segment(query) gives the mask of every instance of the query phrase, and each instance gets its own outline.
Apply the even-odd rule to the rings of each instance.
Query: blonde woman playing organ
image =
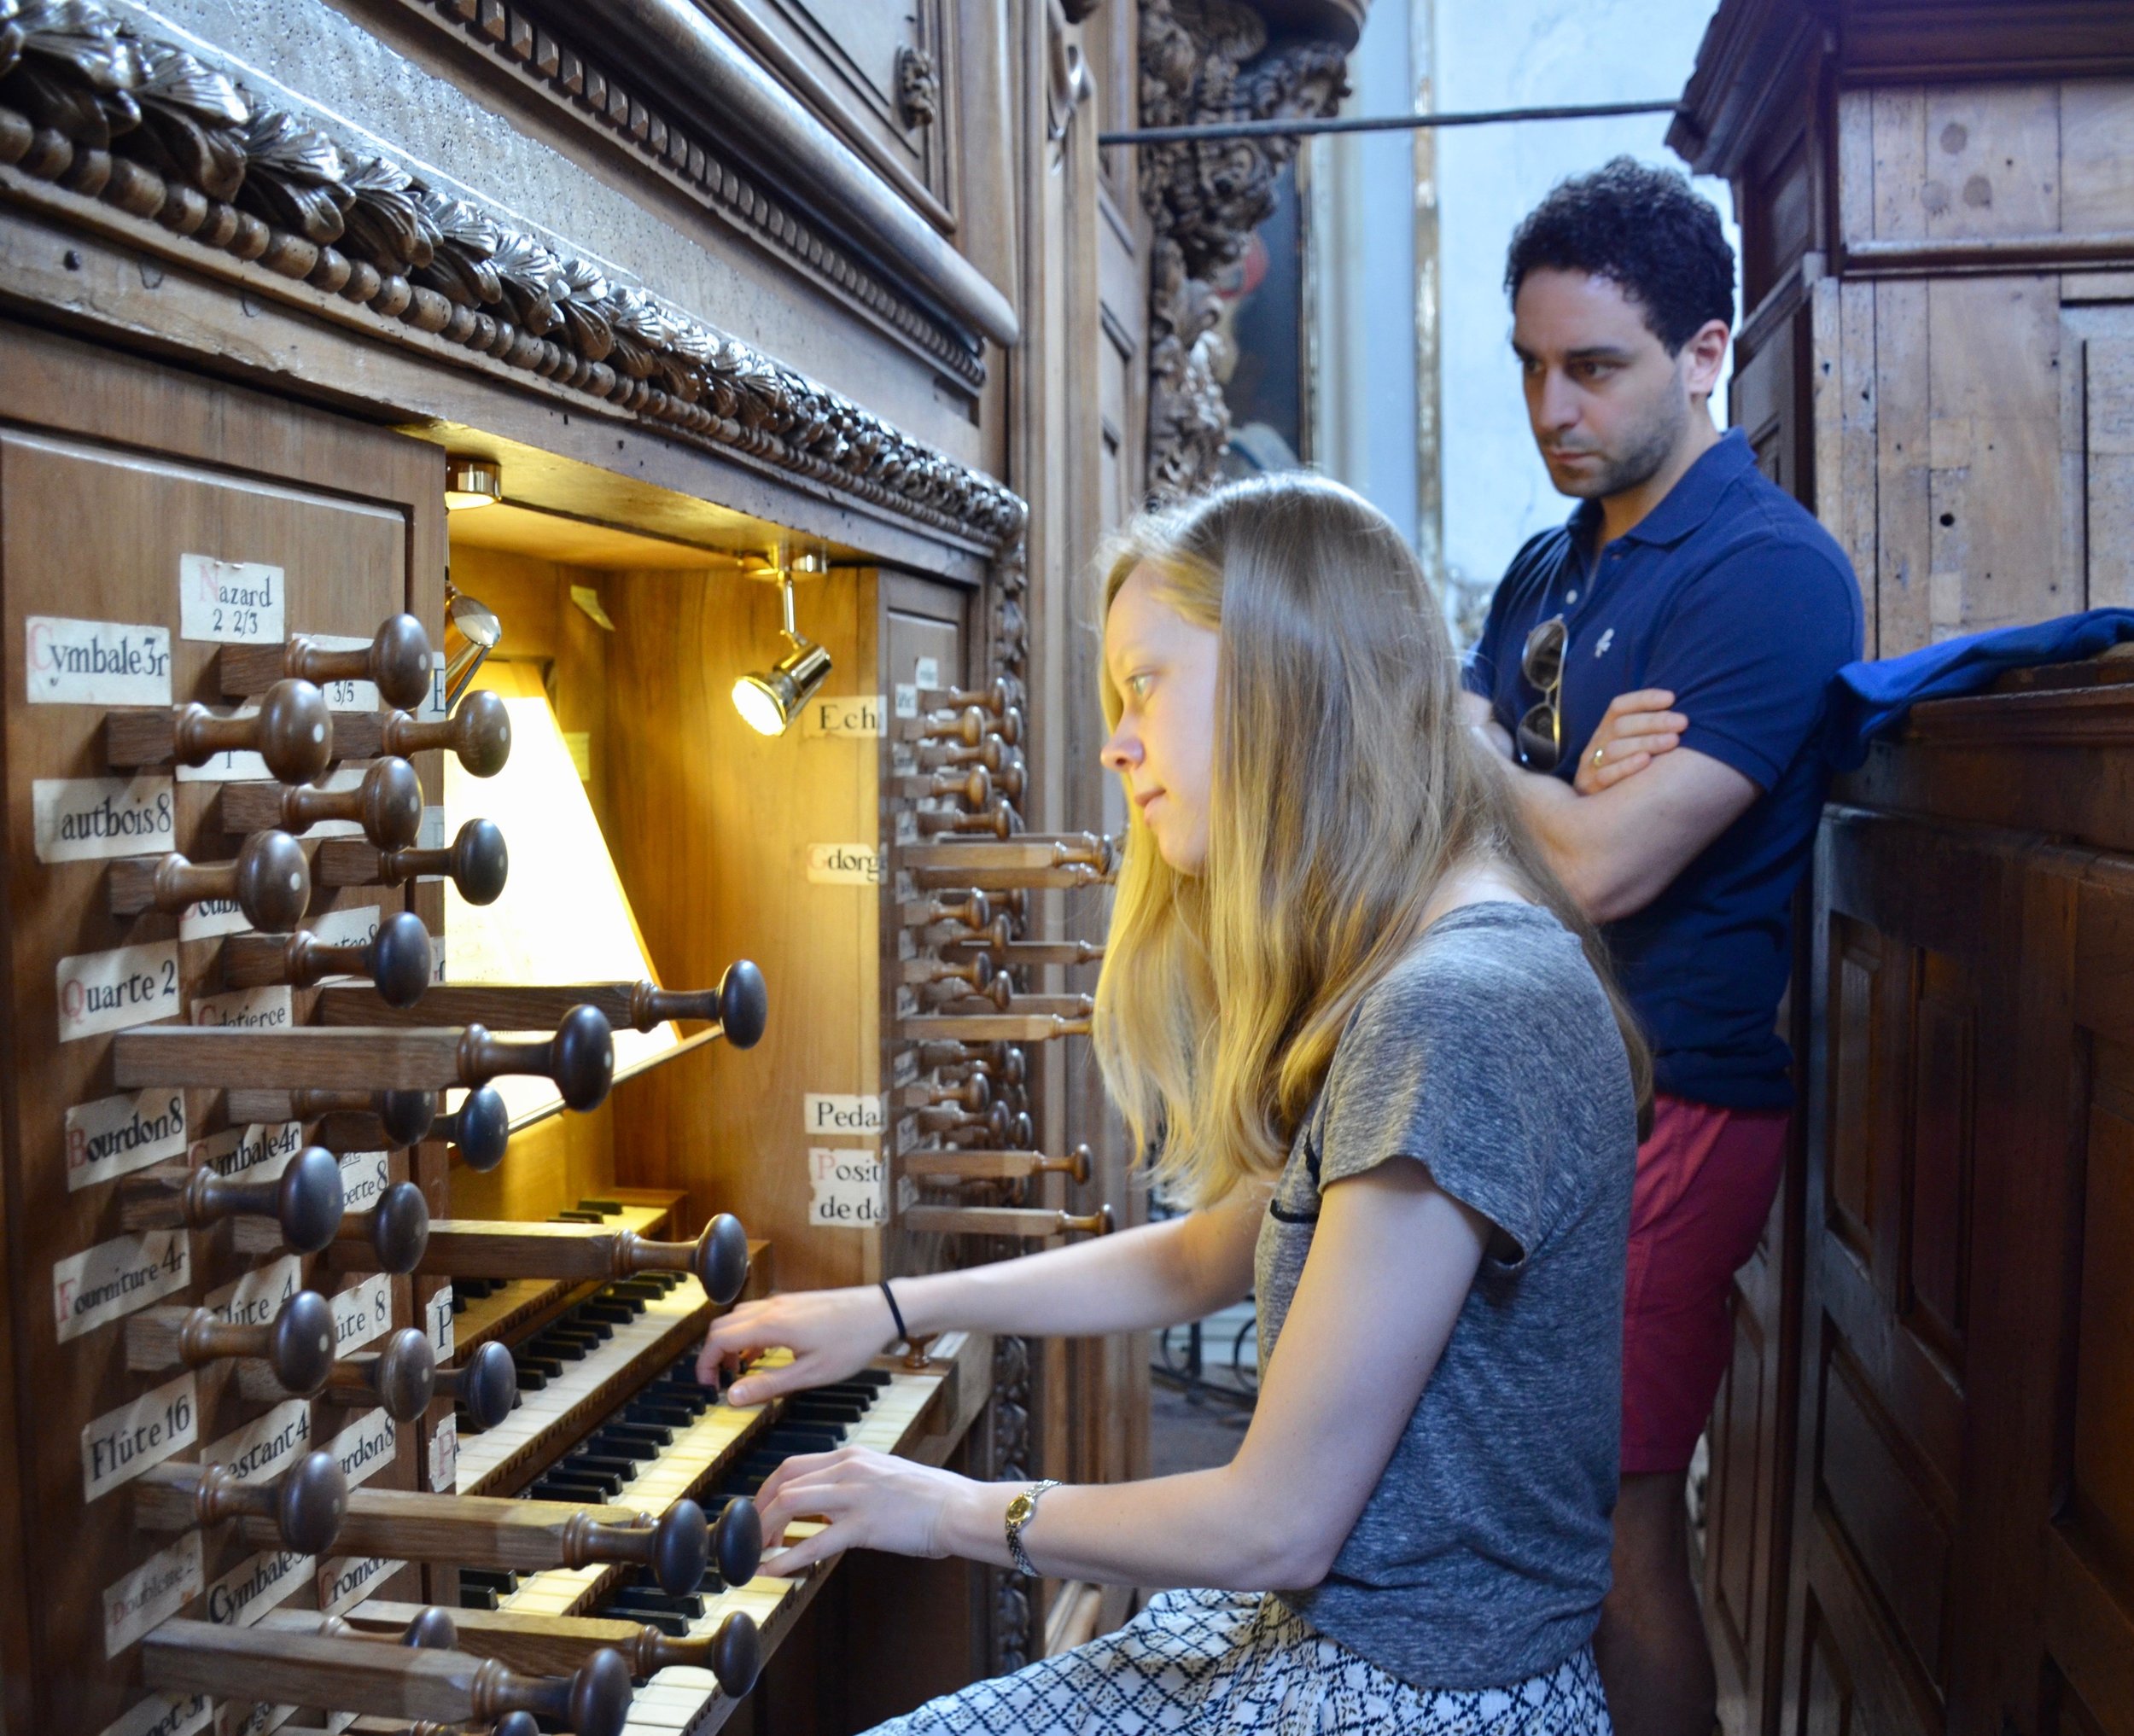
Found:
[[[1002,1485],[855,1448],[788,1459],[760,1492],[767,1535],[803,1517],[830,1523],[772,1562],[788,1571],[851,1547],[970,1559],[1079,1580],[1170,1587],[1118,1633],[921,1706],[887,1732],[1603,1733],[1610,1726],[1589,1644],[1607,1582],[1618,1456],[1624,1259],[1646,1053],[1599,966],[1595,940],[1529,836],[1491,754],[1456,718],[1461,674],[1435,600],[1413,555],[1376,510],[1335,485],[1295,474],[1248,481],[1129,527],[1105,583],[1103,761],[1123,780],[1133,821],[1097,999],[1096,1046],[1111,1091],[1138,1140],[1163,1129],[1159,1174],[1196,1203],[1185,1217],[991,1267],[743,1304],[714,1326],[702,1372],[781,1345],[796,1360],[739,1381],[739,1402],[847,1377],[906,1329],[1085,1336],[1162,1327],[1204,1316],[1256,1290],[1263,1374],[1256,1415],[1233,1461],[1222,1468],[1110,1487]]]

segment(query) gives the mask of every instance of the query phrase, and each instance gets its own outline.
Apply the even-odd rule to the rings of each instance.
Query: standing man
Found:
[[[1775,1016],[1789,975],[1789,905],[1812,842],[1828,778],[1816,742],[1830,677],[1862,650],[1862,611],[1856,577],[1841,550],[1810,514],[1761,475],[1744,435],[1716,431],[1708,409],[1730,339],[1735,264],[1716,213],[1679,176],[1621,158],[1556,188],[1516,230],[1505,276],[1531,428],[1556,488],[1581,502],[1566,526],[1531,539],[1501,583],[1468,673],[1470,718],[1511,760],[1524,807],[1566,885],[1600,925],[1656,1054],[1654,1125],[1639,1151],[1626,1286],[1621,1483],[1614,1524],[1613,1580],[1595,1646],[1613,1716],[1624,1736],[1711,1736],[1716,1688],[1687,1551],[1686,1473],[1729,1355],[1729,1280],[1753,1250],[1781,1176],[1790,1109],[1788,1055]]]

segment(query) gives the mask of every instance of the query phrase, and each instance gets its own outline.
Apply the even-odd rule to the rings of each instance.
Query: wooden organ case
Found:
[[[854,1559],[791,1582],[758,1574],[747,1494],[781,1455],[852,1439],[996,1477],[1132,1475],[1146,1374],[1135,1349],[949,1337],[888,1358],[848,1388],[740,1411],[687,1378],[690,1351],[733,1293],[867,1281],[1107,1231],[1134,1209],[1081,1035],[1112,861],[1088,719],[1092,651],[1076,581],[1099,531],[1129,506],[1140,455],[1143,220],[1118,207],[1130,168],[1097,169],[1088,64],[1131,78],[1135,9],[776,0],[570,7],[452,0],[315,0],[241,19],[212,4],[0,0],[0,603],[6,622],[7,967],[0,1138],[9,1313],[0,1367],[0,1728],[75,1736],[290,1731],[853,1729],[1042,1651],[1063,1608],[1087,1631],[1100,1600],[958,1564]],[[763,734],[738,708],[744,675],[790,713]]]
[[[2134,1317],[2125,1271],[2131,1187],[2124,982],[2128,860],[2126,662],[2113,658],[2007,676],[1992,694],[1927,704],[1832,793],[1800,923],[1791,1021],[1801,1094],[1794,1157],[1758,1254],[1735,1282],[1734,1361],[1711,1421],[1703,1586],[1728,1731],[2100,1733],[2134,1731]],[[1767,473],[1813,508],[1849,551],[1863,585],[1869,656],[1892,657],[1951,635],[2128,602],[2134,358],[2134,24],[2123,5],[1728,4],[1712,23],[1670,141],[1698,168],[1732,180],[1742,230],[1745,307],[1732,404]]]

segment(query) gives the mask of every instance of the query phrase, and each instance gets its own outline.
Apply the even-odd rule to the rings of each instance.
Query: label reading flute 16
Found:
[[[195,1442],[201,1412],[195,1372],[189,1371],[126,1405],[94,1419],[82,1430],[81,1449],[85,1501],[92,1501]]]

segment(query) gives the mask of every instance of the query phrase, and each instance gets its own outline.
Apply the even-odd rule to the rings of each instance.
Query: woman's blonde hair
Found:
[[[1561,886],[1522,820],[1495,754],[1457,716],[1461,672],[1438,603],[1416,557],[1385,516],[1345,487],[1300,472],[1233,483],[1179,507],[1140,516],[1117,536],[1104,568],[1104,611],[1137,568],[1152,568],[1163,602],[1220,637],[1207,859],[1197,877],[1169,867],[1134,813],[1095,1001],[1094,1045],[1105,1079],[1140,1149],[1160,1145],[1156,1174],[1197,1203],[1213,1203],[1241,1183],[1277,1175],[1356,1003],[1416,941],[1438,885],[1455,866],[1492,862],[1578,936],[1616,1007],[1641,1110],[1650,1093],[1650,1057],[1612,983],[1597,935]],[[1100,678],[1106,722],[1117,728],[1122,702],[1106,667]]]

